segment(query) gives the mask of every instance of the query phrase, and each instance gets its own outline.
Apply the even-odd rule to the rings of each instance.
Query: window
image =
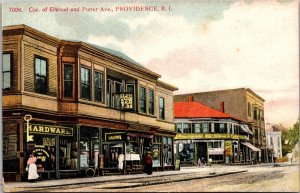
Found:
[[[12,58],[12,54],[3,54],[2,61],[3,66],[2,73],[3,80],[2,85],[2,89],[10,89],[11,87],[11,74]]]
[[[42,94],[46,94],[48,89],[47,78],[47,61],[44,59],[37,57],[35,59],[35,70],[34,68],[35,74],[34,72],[35,80],[35,92],[38,93]]]
[[[94,92],[96,93],[94,93],[95,101],[99,102],[103,102],[103,74],[99,72],[96,71],[95,73],[94,80],[95,88]]]
[[[82,67],[81,68],[81,98],[86,99],[90,99],[90,69],[89,69]]]
[[[106,102],[108,107],[112,107],[112,85],[111,87],[112,83],[112,80],[108,79],[107,82],[107,101]]]
[[[122,84],[120,82],[114,81],[114,93],[119,94],[122,90]],[[114,100],[114,106],[116,109],[120,109],[120,104],[121,106],[120,101],[120,97],[116,97],[120,95],[115,95]]]
[[[191,124],[189,123],[183,123],[183,133],[191,133]]]
[[[175,124],[176,130],[176,132],[179,133],[183,133],[182,127],[182,123],[177,123]]]
[[[195,151],[194,144],[180,144],[178,145],[182,147],[179,148],[180,161],[183,162],[187,163],[188,162],[193,163],[195,156]]]
[[[203,133],[208,133],[209,131],[209,125],[211,124],[207,123],[203,123]]]
[[[248,116],[251,117],[251,113],[252,109],[251,111],[251,105],[249,101],[248,103]]]
[[[165,119],[165,107],[164,98],[160,97],[159,100],[159,118],[161,119]]]
[[[144,87],[140,87],[139,94],[139,109],[141,110],[138,110],[142,113],[146,113],[146,89]]]
[[[67,63],[64,67],[64,97],[72,97],[73,91],[73,70],[72,65],[68,64]]]
[[[257,108],[255,106],[253,109],[253,117],[256,121],[258,118]]]
[[[226,133],[227,125],[223,123],[221,123],[219,124],[220,128],[220,133]]]
[[[201,133],[201,124],[199,123],[194,123],[192,124],[193,128],[192,134],[193,133]]]
[[[154,91],[153,90],[149,90],[149,99],[148,103],[149,101],[148,106],[149,114],[155,115],[154,114]]]
[[[222,146],[222,145],[221,141],[214,141],[212,142],[208,142],[208,148],[221,148]]]
[[[133,84],[126,84],[126,91],[132,93],[133,93],[133,108],[135,112],[135,85]]]

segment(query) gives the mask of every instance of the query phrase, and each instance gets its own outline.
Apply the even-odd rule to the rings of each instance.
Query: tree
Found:
[[[299,118],[296,123],[292,127],[287,130],[283,130],[282,133],[282,138],[281,136],[282,142],[282,152],[284,156],[288,153],[291,152],[292,152],[292,150],[299,141]]]

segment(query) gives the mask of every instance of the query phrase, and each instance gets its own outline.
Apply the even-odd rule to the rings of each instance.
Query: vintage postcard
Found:
[[[3,192],[240,192],[299,192],[299,9],[297,0],[131,0],[47,1],[3,0],[2,5],[2,69],[1,78],[2,84],[1,158],[2,162],[1,183]]]

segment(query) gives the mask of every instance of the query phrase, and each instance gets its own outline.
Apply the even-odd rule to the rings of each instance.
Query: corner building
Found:
[[[252,90],[248,88],[238,88],[236,89],[221,90],[205,92],[193,93],[178,95],[174,96],[174,102],[187,101],[188,96],[192,96],[195,102],[199,102],[212,108],[216,109],[234,116],[247,123],[253,135],[250,136],[250,143],[262,151],[258,151],[256,156],[258,162],[268,162],[268,151],[266,145],[265,123],[264,116],[264,99]]]
[[[61,40],[34,29],[25,25],[17,25],[3,27],[3,85],[3,111],[3,174],[6,181],[21,181],[27,178],[25,170],[27,159],[31,153],[35,153],[37,157],[38,172],[42,178],[60,178],[85,175],[93,176],[98,169],[103,174],[116,172],[127,173],[142,172],[142,163],[143,157],[148,151],[152,152],[154,170],[174,170],[173,141],[175,134],[173,120],[173,93],[177,88],[159,80],[160,75],[142,66],[130,58],[119,52],[83,42]],[[118,159],[120,154],[124,155],[123,167],[118,170]],[[91,172],[87,173],[89,167]]]

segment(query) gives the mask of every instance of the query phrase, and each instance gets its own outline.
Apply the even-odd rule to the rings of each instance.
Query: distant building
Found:
[[[282,145],[281,141],[282,129],[285,129],[281,127],[283,126],[277,125],[271,125],[268,123],[267,122],[266,135],[267,147],[275,158],[276,156],[277,158],[282,157]]]
[[[203,164],[203,162],[207,163],[209,158],[212,158],[213,163],[251,163],[251,161],[255,159],[256,154],[251,152],[261,151],[249,143],[249,138],[252,134],[248,127],[247,123],[235,117],[211,108],[198,102],[193,102],[192,97],[189,97],[189,102],[175,102],[174,110],[176,134],[175,139],[175,143],[177,147],[175,152],[178,152],[176,157],[180,160],[181,165],[197,165],[199,158]]]
[[[264,162],[268,162],[268,152],[266,146],[265,128],[264,113],[264,102],[265,100],[249,88],[239,88],[235,89],[221,90],[215,91],[194,93],[190,93],[179,95],[175,95],[174,98],[175,102],[187,101],[189,96],[192,96],[195,102],[199,102],[222,112],[227,113],[231,115],[240,119],[248,124],[250,129],[253,134],[250,138],[250,142],[255,146],[262,150],[258,154],[259,161]]]

